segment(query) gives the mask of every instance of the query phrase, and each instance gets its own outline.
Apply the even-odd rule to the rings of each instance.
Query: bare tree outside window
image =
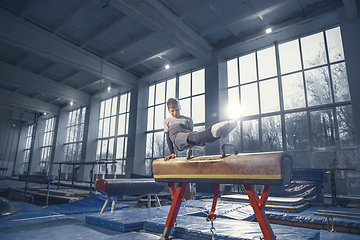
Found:
[[[310,167],[321,168],[334,168],[338,167],[359,168],[360,162],[355,136],[351,102],[344,56],[341,38],[340,28],[336,27],[327,30],[283,43],[279,43],[277,48],[272,46],[237,58],[228,61],[228,89],[227,87],[229,109],[234,109],[237,104],[242,111],[239,127],[229,135],[229,142],[239,147],[239,152],[277,151],[282,150],[290,152],[293,156],[293,167],[306,168]],[[360,171],[339,173],[337,177],[347,178],[351,188],[354,187],[358,190],[350,190],[355,194],[360,195]],[[274,76],[274,62],[280,71]],[[274,56],[273,49],[279,49],[274,53],[279,55],[278,62]],[[229,110],[229,118],[235,117]],[[269,68],[269,74],[262,71]],[[265,58],[269,60],[269,65],[267,66]]]

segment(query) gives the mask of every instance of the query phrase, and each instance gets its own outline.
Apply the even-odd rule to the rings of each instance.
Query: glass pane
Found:
[[[126,158],[126,154],[127,148],[128,137],[125,137],[125,138],[124,142],[125,140],[124,148],[124,158]],[[125,160],[124,163],[126,162]]]
[[[163,134],[164,140],[163,138],[164,144],[164,156],[169,156],[171,154],[169,148],[165,139],[165,134]]]
[[[151,158],[152,156],[153,147],[152,144],[153,135],[154,134],[150,133],[146,135],[146,158]]]
[[[103,137],[108,137],[109,135],[110,122],[110,118],[106,118],[105,117],[104,122]]]
[[[346,101],[350,101],[350,96],[348,82],[346,67],[344,62],[337,64],[331,65],[331,74],[333,83],[335,98],[335,102]]]
[[[205,70],[203,69],[197,71],[192,73],[192,95],[200,94],[205,92]]]
[[[276,63],[275,52],[275,46],[268,48],[257,52],[258,61],[259,79],[262,79],[272,77],[277,75]]]
[[[123,160],[118,160],[118,162],[116,164],[116,174],[123,175],[123,166],[122,166],[123,164]]]
[[[149,107],[151,108],[148,108],[147,124],[147,131],[149,131],[153,130],[153,121],[154,111],[154,107]]]
[[[99,118],[103,118],[104,116],[105,109],[104,111],[105,107],[105,101],[102,101],[100,107],[100,114]]]
[[[228,118],[231,119],[236,119],[241,117],[242,115],[242,110],[239,99],[239,87],[236,87],[228,89],[228,103],[227,110]]]
[[[205,122],[205,96],[203,95],[199,95],[201,96],[193,97],[192,102],[192,116],[193,122],[194,124],[199,123]]]
[[[306,112],[297,112],[299,113],[295,113],[285,114],[285,120],[286,140],[287,148],[290,149],[309,149],[309,138],[307,120],[306,116]]]
[[[359,154],[358,150],[348,150],[346,151],[342,151],[343,165],[344,168],[353,168],[357,169],[357,171],[344,171],[346,179],[347,179],[349,185],[348,188],[348,194],[353,196],[355,195],[359,196],[360,194],[360,190],[359,186],[360,182],[360,171],[358,171],[360,168]]]
[[[281,74],[283,74],[299,70],[301,69],[301,64],[299,46],[298,40],[295,40],[285,43],[279,45],[279,50],[280,62]]]
[[[251,54],[246,55],[239,58],[240,74],[240,84],[242,84],[250,82],[257,80],[256,68],[255,53],[251,53]]]
[[[129,112],[130,111],[131,97],[131,93],[130,91],[127,95],[127,107],[126,111]]]
[[[338,124],[340,140],[341,147],[352,147],[356,146],[356,141],[355,128],[353,120],[353,114],[351,105],[347,105],[349,106],[344,106],[338,107],[336,108]]]
[[[111,117],[110,132],[109,136],[114,136],[115,134],[116,119],[116,117]]]
[[[191,73],[180,76],[179,81],[179,98],[182,98],[187,97],[191,95],[190,92],[190,74]]]
[[[116,155],[116,159],[122,159],[123,157],[123,151],[124,141],[124,137],[119,137],[118,139],[117,137],[117,142]]]
[[[154,105],[154,97],[155,89],[155,85],[153,85],[149,87],[149,95],[148,102],[148,106],[150,106]]]
[[[235,129],[230,132],[229,135],[229,143],[234,145],[240,152],[241,148],[241,137],[240,124],[239,121]]]
[[[105,115],[103,116],[107,117],[110,116],[112,101],[112,99],[108,99],[107,101],[106,99],[105,108]]]
[[[153,175],[152,174],[152,160],[150,159],[145,159],[145,174],[149,176]]]
[[[165,104],[161,104],[163,105],[159,105],[155,107],[155,123],[154,130],[161,129],[163,128],[164,112],[165,109],[164,108]]]
[[[292,159],[292,168],[311,168],[311,162],[310,153],[308,152],[304,153],[291,153]]]
[[[275,151],[282,150],[282,137],[281,122],[280,115],[276,115],[278,116],[274,116],[266,117],[262,118],[262,141],[263,145],[262,146],[262,150],[267,151]]]
[[[124,160],[127,156],[127,147],[128,137],[125,137],[125,138],[124,142],[125,140],[124,145]],[[126,162],[127,161],[124,161],[124,165]]]
[[[286,110],[304,107],[306,106],[305,102],[305,98],[304,85],[303,80],[302,73],[296,73],[291,75],[283,76],[282,79],[282,89],[283,93],[284,109]]]
[[[235,86],[239,84],[238,77],[238,65],[237,58],[227,61],[227,73],[228,87]]]
[[[116,115],[117,106],[118,98],[119,97],[113,97],[112,100],[112,107],[111,114],[112,116]]]
[[[264,113],[272,112],[281,110],[280,109],[279,96],[278,79],[276,78],[272,78],[274,79],[259,82],[260,92],[261,112]]]
[[[244,152],[258,152],[259,150],[259,131],[258,120],[256,119],[257,120],[244,121],[243,124],[243,136]]]
[[[156,99],[155,104],[157,104],[165,102],[165,82],[161,82],[161,83],[156,84]]]
[[[243,116],[247,116],[257,114],[259,113],[258,91],[257,84],[258,83],[252,83],[254,84],[244,85],[246,86],[241,86],[241,105],[243,113]]]
[[[81,124],[80,127],[79,137],[78,141],[83,141],[84,126],[84,124]]]
[[[319,68],[311,70],[305,72],[305,77],[307,93],[308,103],[309,106],[313,106],[331,103],[332,101],[332,96],[331,92],[329,75],[328,71],[328,67],[321,67],[323,68]]]
[[[82,110],[81,119],[81,123],[84,123],[85,122],[86,108],[87,107],[83,107]]]
[[[103,119],[99,120],[99,125],[98,138],[101,138],[102,137],[103,125]]]
[[[119,113],[123,113],[126,112],[127,100],[127,94],[124,94],[120,96],[120,106]]]
[[[153,158],[158,158],[163,157],[164,140],[164,136],[163,132],[156,132],[155,134],[154,132],[154,137],[153,154]]]
[[[176,88],[176,79],[174,78],[167,81],[167,91],[166,98],[167,96],[166,102],[167,100],[167,99],[171,98],[175,98],[176,96],[175,92]]]
[[[344,58],[343,47],[341,38],[340,27],[337,27],[326,31],[326,36],[328,50],[330,63],[331,62],[344,60]]]
[[[102,143],[101,155],[101,159],[104,160],[107,158],[107,152],[108,140],[103,140]]]
[[[339,168],[339,161],[337,152],[315,152],[313,153],[314,159],[314,168]]]
[[[335,134],[333,118],[333,113],[331,109],[325,109],[327,110],[315,111],[314,111],[310,113],[311,123],[313,142],[314,147],[324,147],[335,146]]]
[[[126,116],[125,133],[126,134],[128,134],[129,124],[129,113],[127,113]]]
[[[301,43],[303,59],[304,68],[306,68],[318,66],[327,63],[326,58],[325,46],[324,41],[323,34],[321,31],[320,33],[314,34],[300,39]]]
[[[113,160],[114,148],[114,138],[110,138],[112,139],[109,139],[108,154],[108,158],[106,159],[110,160]]]
[[[122,135],[126,132],[124,131],[125,129],[125,116],[126,116],[125,114],[121,114],[120,116],[119,114],[118,125],[118,135]]]
[[[100,160],[100,153],[102,144],[102,140],[98,140],[97,148],[96,153],[96,160]]]
[[[181,109],[180,114],[188,117],[191,117],[190,106],[190,98],[185,99],[179,101],[179,102],[181,106]]]

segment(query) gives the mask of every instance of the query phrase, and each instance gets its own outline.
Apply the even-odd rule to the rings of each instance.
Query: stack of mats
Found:
[[[270,191],[270,196],[275,197],[300,197],[304,198],[305,202],[311,205],[322,205],[324,201],[323,190],[324,173],[322,169],[312,168],[293,168],[292,171],[291,183],[283,186],[272,186],[271,193]]]
[[[119,231],[126,232],[143,230],[152,232],[162,234],[170,206],[165,206],[157,208],[135,209],[125,209],[118,211],[86,216],[87,223]],[[215,215],[226,211],[230,212],[218,218],[213,222],[216,229],[215,239],[258,239],[263,236],[257,222],[248,222],[254,218],[253,210],[250,206],[241,204],[226,204],[218,203]],[[210,231],[210,222],[206,221],[204,212],[208,212],[211,208],[211,203],[193,200],[189,202],[198,208],[195,208],[187,203],[182,202],[177,219],[177,224],[172,230],[171,236],[178,238],[195,240],[211,239],[212,235]],[[314,230],[296,229],[285,226],[274,226],[273,228],[278,240],[287,239],[304,239],[319,240],[319,232]],[[235,211],[229,211],[240,206],[242,208]]]
[[[265,207],[265,210],[269,210],[285,212],[300,212],[304,210],[309,207],[307,203],[306,202],[305,203],[303,198],[299,197],[290,198],[278,197],[269,197],[267,200]],[[224,195],[220,197],[221,201],[228,202],[250,203],[247,195],[240,194],[236,194],[234,195]],[[202,200],[205,201],[213,201],[210,199],[206,200]]]
[[[80,214],[85,213],[100,212],[104,203],[106,199],[107,198],[103,195],[101,194],[97,194],[92,196],[73,202],[64,204],[48,206],[44,208],[58,213],[69,215],[72,214]],[[129,205],[125,205],[118,202],[116,202],[115,209],[129,208]],[[111,205],[107,207],[106,207],[105,211],[110,211],[111,209]]]

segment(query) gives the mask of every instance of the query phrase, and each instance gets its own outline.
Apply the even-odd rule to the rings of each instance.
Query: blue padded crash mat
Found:
[[[1,239],[22,240],[26,239],[27,240],[49,239],[56,240],[63,240],[84,239],[88,239],[105,240],[110,239],[111,236],[92,229],[85,224],[81,225],[77,224],[73,224],[71,225],[61,226],[48,228],[28,229],[25,231],[21,231],[10,233],[1,234]],[[122,239],[120,236],[118,239]]]
[[[291,206],[295,206],[304,204],[304,200],[302,197],[298,197],[294,198],[295,197],[290,198],[282,197],[268,197],[266,204],[268,205],[272,205]],[[238,202],[249,202],[249,199],[247,195],[241,194],[235,194],[231,195],[225,195],[221,196],[221,200],[231,201]]]
[[[217,219],[214,221],[215,233],[215,239],[237,240],[254,239],[259,239],[263,236],[258,223],[254,223],[250,222],[227,219]],[[203,218],[192,216],[181,216],[177,218],[177,225],[172,230],[171,235],[176,238],[195,240],[211,239],[212,237],[210,230],[211,224]],[[272,224],[272,228],[277,240],[287,240],[291,239],[306,240],[320,240],[320,232],[316,230],[277,225]],[[166,217],[144,222],[144,230],[159,233],[163,233]]]
[[[69,215],[72,214],[78,214],[96,212],[100,212],[107,197],[101,194],[97,194],[74,202],[64,204],[48,206],[44,208],[58,213]],[[118,202],[116,202],[115,207],[115,209],[129,208],[129,205],[125,205]],[[110,198],[109,202],[105,210],[106,211],[110,211],[111,209],[112,198]]]
[[[111,213],[98,214],[86,216],[85,221],[90,224],[100,226],[119,231],[126,232],[143,229],[144,222],[155,218],[165,217],[166,218],[169,212],[171,206],[167,205],[159,208],[133,209],[125,209]],[[221,217],[239,220],[245,220],[249,221],[255,218],[252,208],[250,206],[237,204],[220,204],[217,205],[215,214],[219,214],[231,210],[240,206],[242,208],[235,211],[231,211]],[[194,207],[185,202],[182,203],[178,213],[178,217],[187,215],[202,216],[205,220],[206,215],[201,211],[209,213],[212,203],[195,200],[189,200],[190,203],[198,208]],[[197,208],[201,209],[203,211],[198,210]]]
[[[159,240],[161,236],[162,235],[156,235],[152,233],[146,232],[131,232],[127,233],[124,233],[120,235],[116,235],[116,236],[110,238],[110,240],[117,240],[121,239],[128,240]]]
[[[119,211],[93,215],[88,215],[85,219],[86,223],[103,227],[123,232],[127,232],[135,230],[139,230],[143,229],[143,225],[146,220],[154,218],[165,217],[168,215],[168,212],[160,208],[133,209],[130,208]]]
[[[269,219],[274,219],[283,220],[295,223],[298,222],[303,223],[316,224],[327,225],[327,218],[320,216],[315,216],[313,213],[318,211],[318,209],[324,210],[349,212],[356,213],[360,214],[360,210],[353,208],[339,208],[337,207],[321,208],[312,207],[305,210],[300,214],[290,213],[281,213],[274,211],[265,211]],[[334,226],[355,228],[360,230],[360,220],[348,219],[334,217],[333,222]]]
[[[33,205],[28,203],[15,201],[12,201],[12,204],[17,207],[18,211],[18,213],[9,217],[1,218],[0,219],[0,223],[3,222],[18,220],[23,219],[30,219],[43,217],[42,218],[49,216],[59,215],[59,213]]]
[[[308,203],[304,202],[304,198],[291,198],[273,197],[269,197],[266,203],[265,210],[271,210],[285,212],[292,212],[297,213],[302,211],[308,208],[309,207]],[[247,195],[241,194],[234,194],[232,195],[225,195],[221,196],[221,198],[220,202],[225,203],[236,203],[234,202],[243,203],[249,203],[249,200]],[[212,199],[202,199],[202,201],[212,201]]]
[[[229,218],[239,220],[243,220],[250,221],[254,219],[255,215],[252,208],[249,204],[237,203],[223,203],[218,201],[216,207],[215,214],[218,215],[222,215],[218,217]],[[210,212],[212,205],[212,198],[211,200],[209,199],[208,201],[204,200],[198,201],[200,200],[188,200],[189,203],[183,201],[180,211],[184,208],[195,209],[192,205],[196,206],[196,207],[201,209],[208,214]],[[202,216],[206,217],[204,213],[200,211],[194,213],[190,213],[190,215]],[[169,208],[170,211],[170,205],[168,208]]]

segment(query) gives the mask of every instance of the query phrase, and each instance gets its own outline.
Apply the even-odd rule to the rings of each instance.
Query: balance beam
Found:
[[[143,179],[98,179],[95,183],[95,189],[103,194],[107,195],[107,198],[100,213],[104,212],[107,205],[111,196],[113,196],[113,199],[111,211],[112,213],[114,210],[116,201],[118,196],[129,195],[148,194],[148,199],[150,194],[154,193],[155,197],[159,206],[159,203],[156,193],[161,192],[165,188],[166,184],[161,182],[156,182],[152,179],[145,178]]]
[[[167,239],[174,224],[188,183],[192,182],[215,183],[215,192],[217,192],[220,183],[243,184],[245,188],[256,217],[265,239],[273,240],[276,239],[264,210],[272,185],[283,185],[289,183],[291,178],[292,160],[290,155],[284,152],[261,152],[263,153],[240,154],[227,156],[224,154],[221,156],[203,156],[187,159],[186,157],[182,158],[175,158],[165,162],[164,159],[158,159],[153,162],[153,172],[155,181],[160,182],[167,182],[172,199],[172,204],[165,224],[165,228],[162,237],[163,239]],[[255,190],[254,185],[265,185],[264,189],[260,198]],[[215,210],[217,194],[214,194],[213,206],[208,218]],[[174,183],[178,183],[176,190]]]

